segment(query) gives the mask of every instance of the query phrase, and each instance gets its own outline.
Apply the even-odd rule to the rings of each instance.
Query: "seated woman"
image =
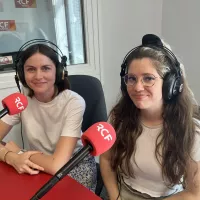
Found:
[[[126,56],[122,65],[121,77],[122,81],[121,85],[122,93],[120,100],[111,111],[109,119],[116,131],[117,135],[116,141],[112,149],[100,156],[100,165],[103,178],[110,200],[142,200],[146,199],[187,200],[195,200],[200,199],[200,148],[199,121],[193,117],[197,116],[194,104],[195,103],[193,95],[187,84],[183,67],[178,61],[176,57],[160,38],[154,35],[148,34],[143,37],[142,41],[142,45],[131,50]]]
[[[8,115],[4,116],[0,122],[0,138],[1,140],[6,136],[13,126],[17,124],[21,121],[30,147],[29,151],[23,152],[14,142],[9,142],[4,146],[0,145],[0,160],[14,167],[18,173],[38,174],[40,170],[53,175],[83,146],[80,140],[81,134],[81,128],[85,106],[85,102],[83,98],[73,91],[69,90],[69,85],[67,77],[64,71],[66,64],[66,57],[62,57],[62,61],[59,63],[58,53],[52,48],[44,44],[39,43],[37,44],[32,44],[19,54],[16,66],[16,71],[19,78],[24,87],[24,94],[27,95],[28,101],[28,107],[19,115],[10,116]],[[89,155],[70,172],[70,176],[94,192],[96,185],[96,166],[94,158]]]

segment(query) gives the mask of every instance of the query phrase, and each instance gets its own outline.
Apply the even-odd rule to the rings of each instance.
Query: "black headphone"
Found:
[[[21,82],[23,86],[28,87],[25,80],[24,73],[23,65],[22,60],[21,61],[23,51],[34,44],[39,44],[44,43],[49,44],[56,48],[58,51],[47,45],[46,46],[52,50],[61,58],[61,62],[56,66],[56,79],[55,83],[57,84],[61,82],[64,78],[68,76],[68,73],[66,68],[67,64],[67,57],[63,55],[62,51],[60,49],[57,45],[52,42],[48,40],[42,39],[34,39],[27,42],[23,45],[20,48],[16,56],[15,63],[15,68],[16,72],[15,79],[17,86],[20,92],[21,92],[20,86],[19,85],[19,81]]]
[[[140,48],[144,47],[148,47],[152,49],[154,49],[158,51],[162,51],[166,56],[170,62],[171,66],[170,67],[170,71],[164,76],[163,81],[163,86],[162,90],[163,98],[166,102],[173,100],[183,89],[183,84],[182,71],[180,67],[180,63],[178,61],[176,57],[171,50],[164,46],[160,38],[157,36],[153,34],[147,34],[143,36],[142,41],[142,45],[136,47],[129,51],[126,55],[121,66],[121,70],[120,74],[121,78],[121,87],[123,94],[127,94],[127,91],[126,86],[124,82],[124,76],[126,75],[127,71],[127,64],[129,56],[133,54],[132,53]]]

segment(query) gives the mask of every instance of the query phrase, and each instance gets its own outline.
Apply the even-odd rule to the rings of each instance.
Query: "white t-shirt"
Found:
[[[162,125],[152,128],[143,125],[143,132],[139,137],[136,142],[137,147],[135,156],[135,160],[138,166],[138,168],[134,161],[134,155],[132,155],[131,160],[131,164],[133,168],[135,175],[135,179],[130,177],[129,178],[123,175],[123,179],[125,183],[134,189],[142,193],[145,193],[153,197],[158,197],[171,195],[183,190],[182,185],[176,185],[172,188],[168,188],[162,177],[162,172],[161,167],[157,160],[155,156],[155,152],[156,140],[158,135],[162,129]],[[197,132],[194,147],[192,153],[193,158],[196,162],[200,160],[200,136]]]
[[[75,137],[80,138],[82,134],[81,128],[83,116],[85,109],[85,101],[81,96],[74,92],[70,90],[64,90],[50,102],[46,103],[40,102],[34,97],[28,97],[28,106],[21,114],[20,118],[20,114],[11,116],[6,114],[1,120],[10,125],[15,125],[19,123],[21,117],[23,128],[23,132],[26,134],[31,151],[32,150],[38,150],[47,154],[53,154],[60,136],[64,136]],[[83,146],[79,138],[79,140],[76,147],[74,153],[79,147]]]

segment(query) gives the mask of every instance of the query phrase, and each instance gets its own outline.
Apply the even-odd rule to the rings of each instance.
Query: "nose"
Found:
[[[42,71],[38,69],[35,74],[35,79],[39,80],[42,79],[43,75],[42,76]]]
[[[144,90],[144,84],[143,86],[142,80],[138,80],[135,84],[134,87],[135,91],[138,91],[136,92]]]

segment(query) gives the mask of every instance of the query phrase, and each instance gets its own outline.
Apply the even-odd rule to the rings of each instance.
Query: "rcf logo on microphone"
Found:
[[[25,109],[23,103],[21,101],[20,97],[17,97],[15,100],[15,104],[18,109],[20,110],[24,110]]]
[[[109,141],[112,140],[112,137],[108,130],[104,128],[105,127],[101,124],[100,123],[98,127],[97,125],[97,129],[99,133],[100,132],[102,137],[104,137],[104,139]]]
[[[24,110],[27,106],[28,105],[28,101],[27,97],[22,94],[17,92],[18,93],[14,93],[8,96],[2,100],[3,107],[7,110],[9,115],[13,115],[18,114]]]

